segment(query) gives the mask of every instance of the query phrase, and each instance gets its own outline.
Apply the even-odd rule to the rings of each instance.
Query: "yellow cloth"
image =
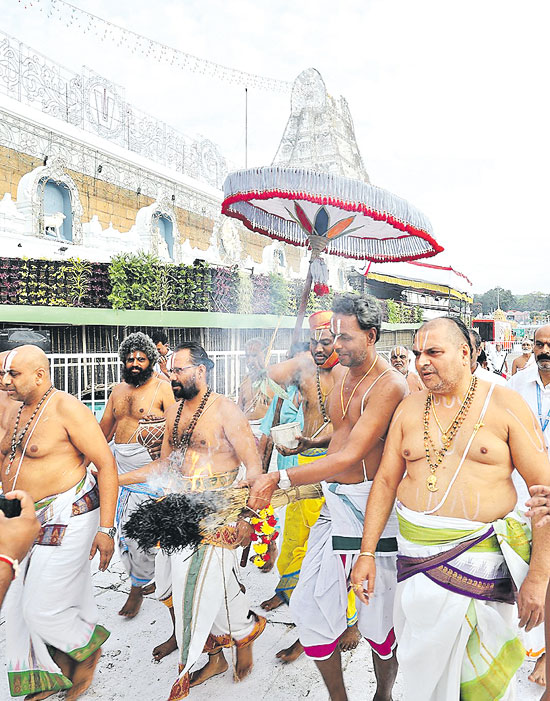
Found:
[[[281,577],[275,592],[287,603],[288,603],[298,581],[302,563],[306,553],[310,529],[317,520],[324,502],[324,498],[301,500],[291,503],[286,507],[285,522],[280,552],[277,562],[277,567]],[[355,595],[351,589],[348,595],[347,618],[349,627],[357,622],[357,613]],[[310,456],[298,455],[298,465],[310,463],[324,456],[322,455]]]

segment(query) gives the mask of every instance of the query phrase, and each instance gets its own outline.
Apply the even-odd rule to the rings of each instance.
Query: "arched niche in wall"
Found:
[[[64,161],[58,157],[48,157],[45,165],[36,168],[22,177],[18,184],[16,208],[27,218],[26,233],[30,235],[81,244],[82,240],[82,219],[83,211],[77,187],[70,175],[66,173]]]
[[[141,248],[157,256],[163,260],[177,262],[181,262],[181,248],[179,238],[179,232],[176,215],[168,196],[162,196],[150,205],[142,208],[136,213],[136,226],[139,236]]]

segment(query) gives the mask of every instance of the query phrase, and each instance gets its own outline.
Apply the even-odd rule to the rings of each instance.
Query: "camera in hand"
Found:
[[[19,499],[14,499],[8,500],[4,495],[0,495],[0,509],[5,515],[8,518],[18,517],[21,513],[21,503]]]

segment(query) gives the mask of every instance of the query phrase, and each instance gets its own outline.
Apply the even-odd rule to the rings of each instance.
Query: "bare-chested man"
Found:
[[[171,607],[171,614],[175,624],[175,635],[152,652],[157,660],[175,649],[176,639],[180,655],[180,674],[172,689],[170,698],[181,699],[188,695],[189,688],[227,670],[228,665],[223,653],[223,647],[236,646],[236,680],[242,680],[252,669],[252,643],[265,628],[265,619],[250,612],[248,600],[238,580],[238,562],[235,550],[248,535],[249,526],[242,521],[236,526],[223,526],[217,538],[207,539],[198,550],[185,549],[169,557],[160,550],[156,560],[155,580],[159,599]],[[166,412],[167,424],[160,459],[148,466],[120,476],[120,484],[125,485],[147,479],[166,468],[168,456],[172,465],[181,471],[183,485],[192,490],[219,489],[231,485],[237,476],[241,463],[245,465],[247,479],[252,480],[261,473],[261,462],[251,430],[243,414],[232,401],[210,390],[207,383],[207,373],[214,365],[203,348],[195,342],[185,342],[176,350],[171,375],[174,394],[180,401]],[[208,650],[209,660],[206,666],[190,674],[190,670],[204,650]]]
[[[7,655],[10,690],[13,696],[28,694],[25,699],[44,699],[60,690],[68,690],[66,700],[73,701],[80,697],[91,683],[94,670],[101,653],[101,646],[109,634],[97,621],[98,617],[93,594],[88,560],[100,551],[100,570],[106,570],[114,549],[114,515],[118,488],[114,459],[92,413],[77,399],[52,387],[47,356],[36,346],[22,346],[10,352],[4,360],[4,383],[11,398],[22,403],[10,422],[0,448],[2,455],[1,479],[4,492],[20,489],[28,493],[35,503],[36,514],[42,526],[36,543],[21,565],[22,574],[13,583],[7,598]],[[93,461],[97,471],[97,479],[84,467],[85,461]]]
[[[3,365],[5,358],[9,355],[10,351],[0,352],[0,443],[3,438],[10,423],[12,413],[16,413],[21,403],[15,401],[9,397],[7,390],[8,389],[3,382],[4,374]]]
[[[244,413],[251,426],[256,438],[261,439],[259,428],[260,421],[264,417],[275,394],[274,386],[267,376],[266,369],[265,345],[262,339],[252,338],[245,345],[245,360],[248,373],[244,378],[239,389],[238,406]]]
[[[519,357],[515,358],[512,364],[512,376],[516,374],[519,371],[527,368],[534,364],[535,364],[535,358],[533,354],[533,343],[528,339],[524,339],[521,344],[522,353]]]
[[[367,498],[382,455],[385,435],[395,408],[408,391],[405,379],[376,353],[375,344],[379,337],[381,313],[376,301],[367,295],[344,294],[334,298],[332,330],[335,337],[334,344],[340,363],[346,370],[330,395],[327,409],[333,426],[333,435],[326,456],[313,463],[288,469],[287,480],[280,478],[280,472],[261,475],[254,483],[250,502],[253,509],[269,501],[275,488],[312,483],[322,480],[326,502],[316,523],[312,528],[297,587],[290,602],[290,612],[307,655],[315,660],[333,701],[344,701],[348,698],[344,686],[338,640],[346,628],[347,582],[352,565],[359,555],[363,516]],[[389,701],[397,670],[395,658],[392,614],[395,583],[396,526],[390,527],[373,549],[380,552],[386,587],[374,607],[359,606],[358,628],[371,644],[377,683],[376,701]]]
[[[123,365],[123,381],[113,389],[100,424],[102,431],[107,438],[114,437],[110,444],[120,474],[137,469],[149,463],[158,456],[164,433],[164,411],[175,402],[170,384],[154,376],[154,366],[158,358],[158,352],[152,340],[140,331],[128,336],[120,345],[119,355]],[[146,586],[154,577],[154,552],[142,552],[133,540],[123,537],[122,529],[130,515],[152,492],[148,485],[134,484],[121,490],[117,512],[117,539],[122,562],[131,579],[131,587],[128,599],[118,614],[132,619],[140,609],[144,593],[148,593]]]
[[[419,391],[425,389],[417,374],[409,370],[409,352],[407,348],[403,346],[395,346],[390,353],[390,362],[393,367],[405,376],[410,392]]]
[[[290,360],[268,367],[268,375],[280,385],[296,385],[301,394],[304,419],[303,433],[295,449],[277,448],[283,456],[298,455],[298,465],[310,463],[324,456],[332,434],[332,427],[327,410],[327,403],[337,381],[345,372],[338,362],[338,356],[334,348],[334,336],[330,328],[332,311],[319,311],[309,316],[310,336],[310,354],[301,354]],[[277,565],[281,578],[276,588],[274,596],[262,603],[262,609],[271,610],[289,601],[298,581],[302,562],[306,552],[310,530],[319,516],[324,500],[320,498],[297,501],[286,506],[284,530],[280,554]],[[347,650],[355,648],[359,641],[355,596],[351,593],[347,608],[348,628],[340,639],[340,649]],[[292,646],[278,652],[276,656],[285,662],[292,662],[303,653],[303,647],[298,639]]]
[[[394,616],[400,668],[408,701],[456,701],[467,698],[513,699],[513,678],[525,655],[517,634],[519,625],[529,630],[542,621],[549,573],[549,527],[534,528],[531,554],[529,524],[512,512],[518,499],[511,477],[515,466],[529,486],[550,483],[550,465],[539,426],[524,400],[516,393],[472,376],[470,362],[472,350],[468,330],[458,318],[440,318],[424,324],[416,335],[413,349],[419,374],[427,389],[406,398],[396,412],[386,442],[384,455],[369,498],[360,557],[352,573],[353,586],[366,604],[379,596],[378,567],[372,554],[397,497],[399,540],[398,586]],[[518,609],[514,606],[517,590]]]

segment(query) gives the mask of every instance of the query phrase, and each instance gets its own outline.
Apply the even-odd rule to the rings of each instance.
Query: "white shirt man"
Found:
[[[542,429],[547,449],[550,445],[550,384],[545,386],[541,379],[537,364],[533,363],[532,365],[517,373],[507,382],[508,386],[518,392],[524,398],[539,421]]]
[[[518,392],[529,405],[541,427],[547,452],[550,445],[550,326],[546,325],[537,329],[535,336],[534,351],[533,356],[536,361],[511,377],[507,384],[512,389]],[[529,679],[543,685],[544,674],[539,670],[543,669],[544,657],[542,653],[544,643],[542,626],[537,626],[530,633],[526,634],[523,641],[528,657],[538,658],[536,665]],[[525,510],[525,501],[530,498],[526,484],[517,471],[513,470],[512,477],[518,496],[518,509]]]
[[[508,369],[506,360],[507,356],[507,351],[503,349],[501,344],[497,343],[493,348],[491,346],[490,357],[493,367],[496,372],[502,372],[507,373]]]
[[[484,368],[478,363],[476,368],[473,373],[477,378],[502,386],[506,386],[507,382],[505,378],[498,374],[490,371]]]

